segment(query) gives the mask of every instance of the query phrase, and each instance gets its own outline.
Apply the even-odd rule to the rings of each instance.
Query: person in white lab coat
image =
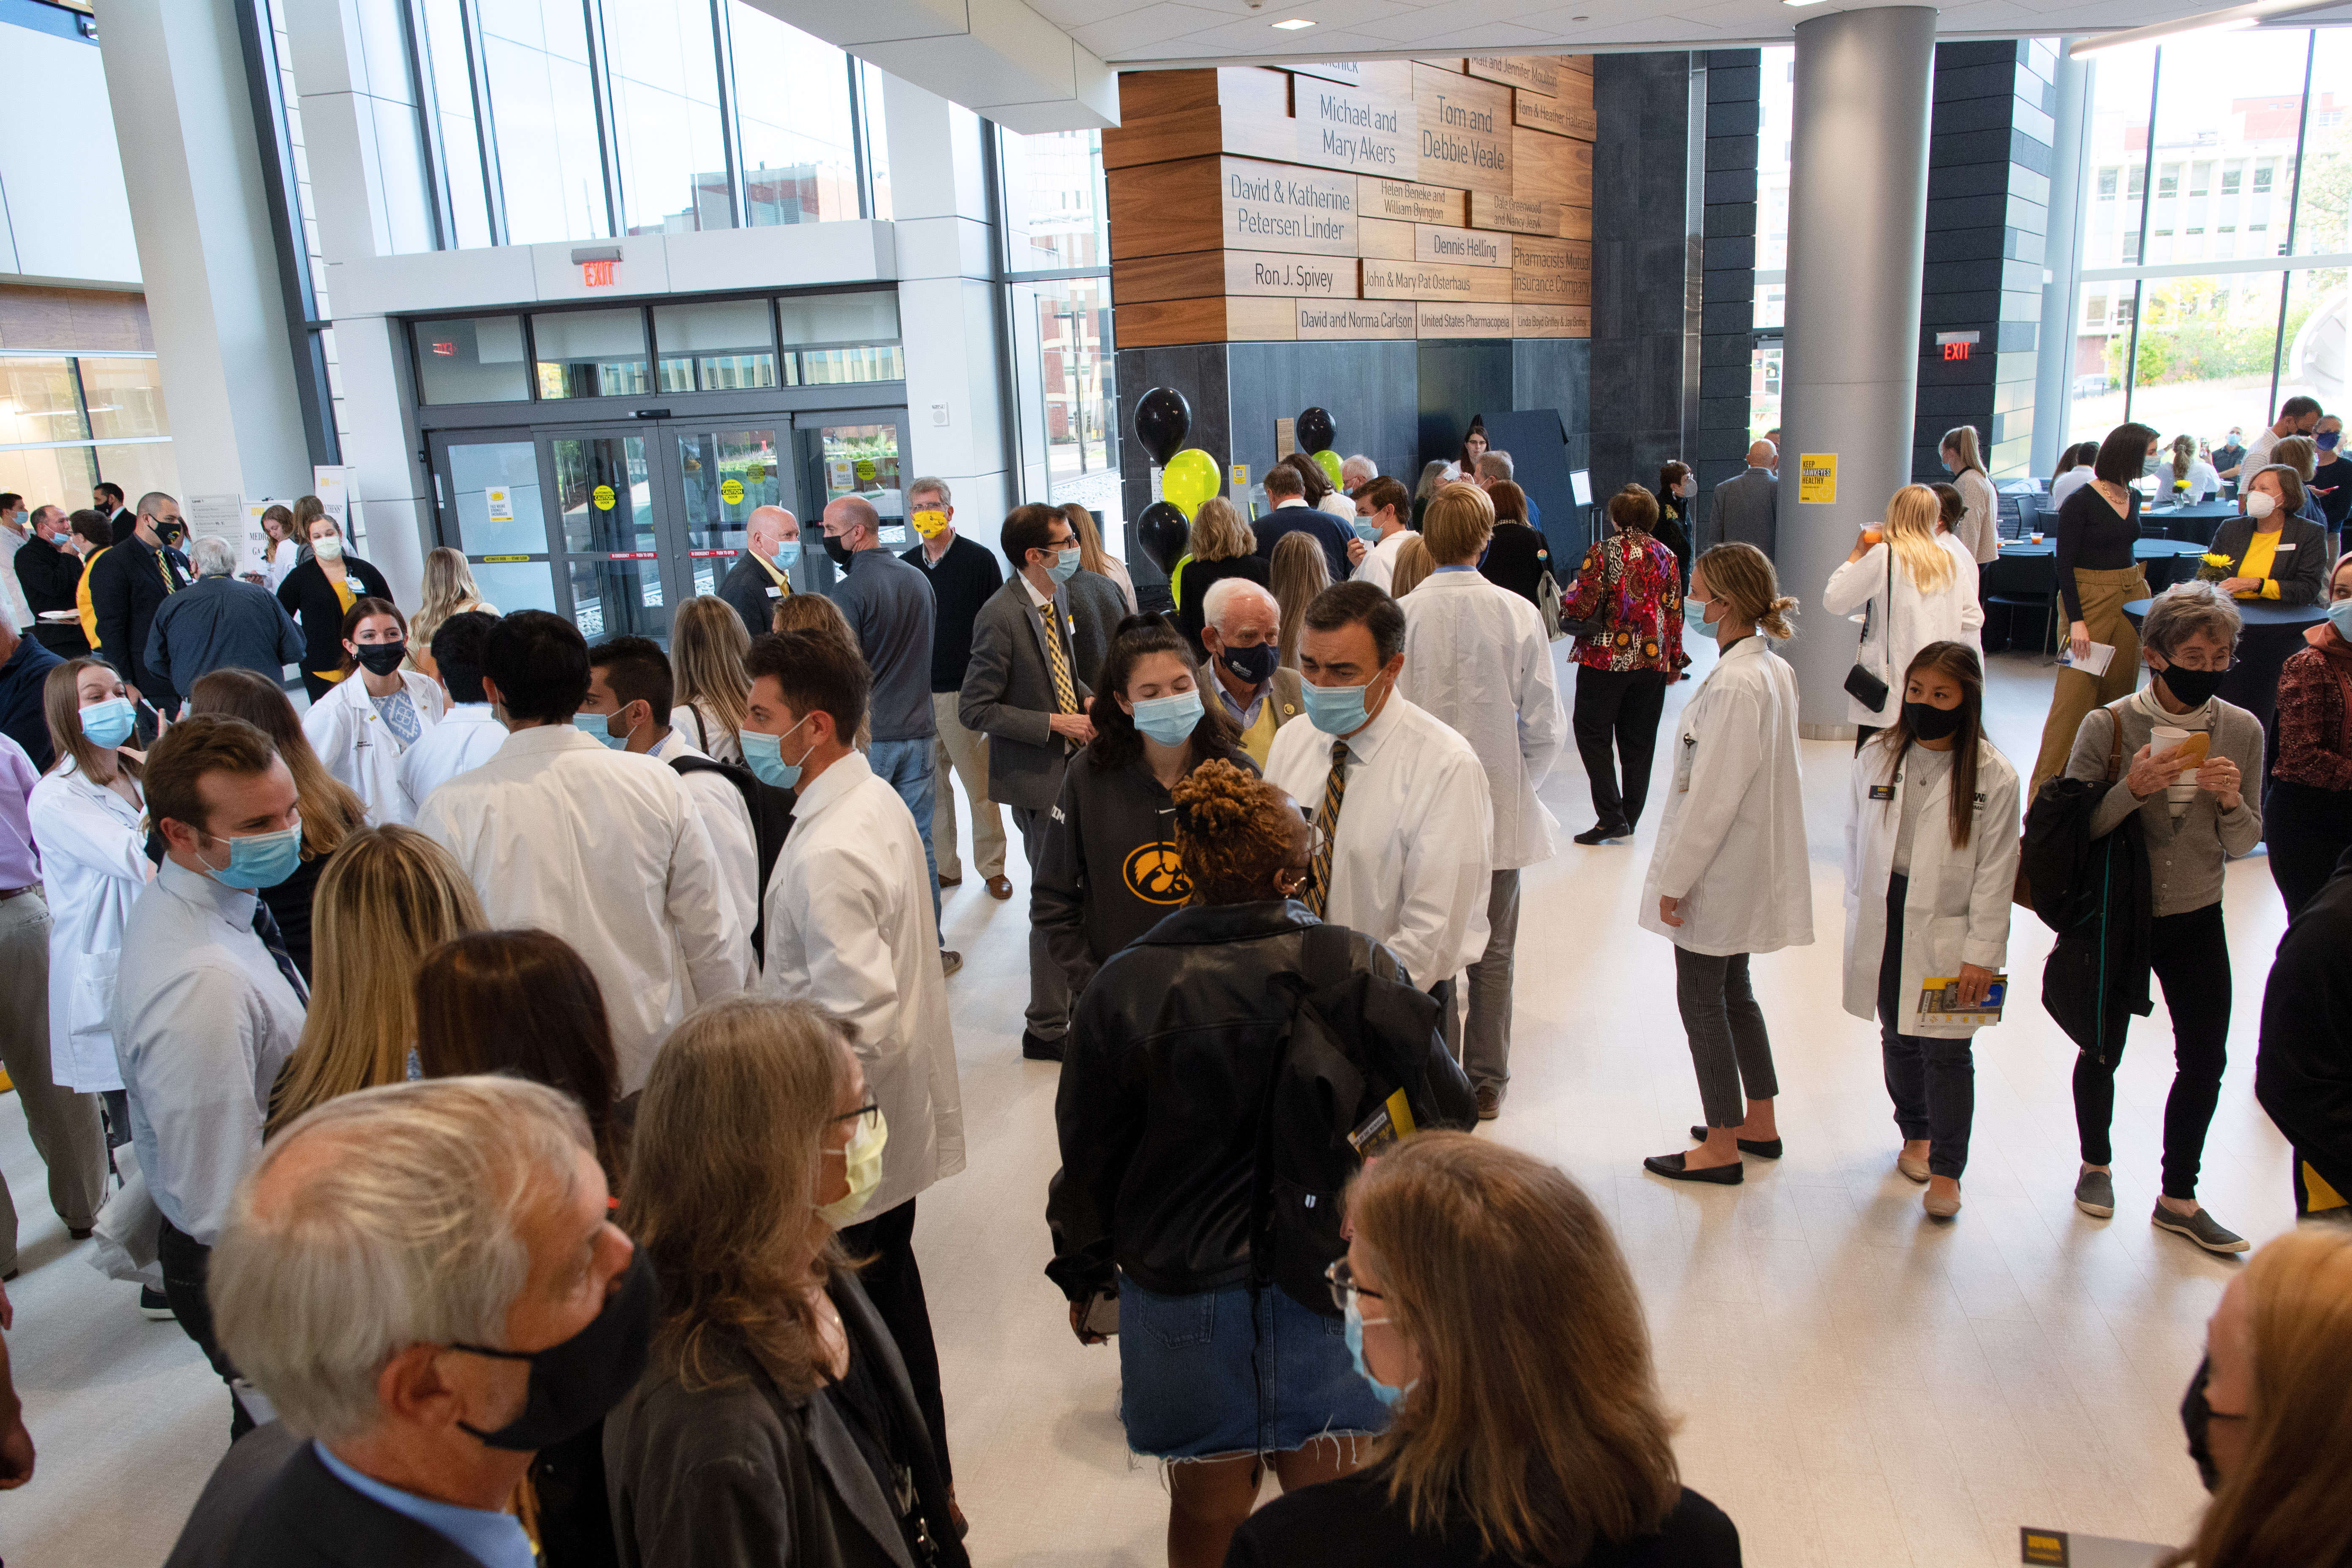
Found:
[[[1552,858],[1558,823],[1536,795],[1563,747],[1569,730],[1541,614],[1526,598],[1485,578],[1476,567],[1496,526],[1493,507],[1486,492],[1464,485],[1443,490],[1427,510],[1423,536],[1439,564],[1419,590],[1399,603],[1407,626],[1397,694],[1455,731],[1475,752],[1488,783],[1493,830],[1486,909],[1488,934],[1482,955],[1469,965],[1461,1059],[1484,1120],[1496,1117],[1509,1079],[1512,994],[1522,869]]]
[[[950,1479],[938,1355],[911,1240],[919,1194],[965,1168],[965,1144],[955,1054],[924,846],[912,814],[891,784],[876,774],[852,742],[866,711],[870,679],[863,660],[830,636],[796,630],[754,639],[746,665],[753,682],[741,740],[748,766],[764,783],[798,791],[794,826],[772,870],[764,897],[765,955],[760,990],[788,1001],[811,1001],[846,1024],[887,1129],[880,1181],[859,1222],[840,1231],[851,1257],[872,1256],[860,1279],[897,1342],[946,1476]]]
[[[146,857],[140,762],[117,749],[132,740],[136,708],[121,676],[100,658],[70,659],[49,673],[44,689],[45,710],[58,760],[35,786],[28,799],[28,821],[40,849],[43,885],[50,914],[48,997],[53,1082],[77,1091],[106,1094],[113,1143],[128,1142],[121,1079],[109,1026],[124,924],[155,869]]]
[[[717,857],[680,781],[669,770],[612,752],[572,725],[591,683],[586,644],[572,623],[544,611],[520,611],[502,618],[484,649],[483,687],[510,733],[493,759],[435,789],[415,824],[454,853],[473,881],[491,926],[542,929],[568,941],[595,973],[608,1004],[625,1095],[641,1089],[661,1040],[694,1005],[741,992],[751,978],[749,938],[726,895]]]
[[[1791,637],[1795,599],[1780,596],[1770,560],[1752,545],[1734,542],[1706,552],[1696,564],[1685,615],[1691,629],[1723,642],[1722,656],[1686,707],[1675,745],[1673,783],[1642,897],[1640,924],[1675,942],[1678,1005],[1698,1078],[1706,1120],[1699,1149],[1644,1159],[1644,1168],[1672,1179],[1737,1184],[1742,1180],[1742,1152],[1777,1159],[1782,1152],[1772,1107],[1777,1087],[1768,1033],[1748,978],[1750,956],[1812,942],[1810,874],[1797,745],[1797,695],[1794,673],[1764,639]]]
[[[499,617],[485,612],[468,611],[451,615],[436,628],[428,656],[446,700],[441,718],[418,742],[403,752],[398,763],[401,787],[414,804],[420,807],[433,791],[446,781],[489,760],[503,744],[509,731],[499,722],[482,686],[482,653]]]
[[[1351,523],[1357,538],[1349,545],[1349,558],[1353,564],[1352,580],[1368,582],[1386,592],[1391,587],[1396,558],[1413,531],[1411,523],[1412,499],[1399,481],[1376,478],[1364,485],[1357,498],[1358,510]]]
[[[415,821],[417,803],[401,782],[400,760],[440,720],[445,705],[442,689],[429,678],[399,668],[407,652],[406,621],[388,600],[366,596],[355,602],[343,619],[342,638],[345,658],[343,678],[316,700],[303,719],[304,732],[331,774],[359,795],[375,825],[407,825]]]
[[[1486,770],[1469,742],[1400,692],[1407,621],[1401,605],[1367,583],[1341,583],[1323,591],[1307,608],[1298,651],[1308,723],[1287,725],[1276,735],[1263,775],[1313,816],[1323,845],[1300,899],[1318,917],[1351,928],[1391,950],[1414,984],[1451,1005],[1454,977],[1486,952],[1495,817]]]
[[[647,638],[621,636],[591,647],[591,690],[574,720],[575,727],[615,751],[646,756],[667,766],[680,758],[711,761],[686,735],[667,722],[674,709],[671,666],[659,646]],[[724,884],[746,933],[758,927],[761,889],[756,832],[743,794],[726,774],[709,768],[674,769],[696,807],[719,861]]]
[[[1846,933],[1843,1004],[1848,1013],[1880,1024],[1885,1079],[1905,1142],[1896,1167],[1910,1180],[1926,1183],[1925,1212],[1941,1219],[1957,1215],[1973,1111],[1972,1023],[1930,1020],[1920,1013],[1919,1001],[1928,978],[1957,979],[1961,1007],[1982,1005],[2004,962],[2020,847],[2019,783],[2014,766],[1982,735],[1982,668],[1975,647],[1945,640],[1922,648],[1906,666],[1895,721],[1853,761],[1846,835]]]
[[[1849,720],[1857,725],[1857,754],[1874,733],[1894,722],[1902,704],[1901,675],[1919,648],[1942,640],[1977,646],[1983,620],[1975,560],[1960,537],[1937,531],[1942,508],[1932,488],[1916,484],[1904,487],[1890,500],[1884,523],[1861,531],[1846,561],[1834,571],[1822,593],[1822,607],[1836,615],[1861,614],[1864,622],[1856,662],[1886,683],[1889,691],[1882,707],[1873,708],[1848,692]]]

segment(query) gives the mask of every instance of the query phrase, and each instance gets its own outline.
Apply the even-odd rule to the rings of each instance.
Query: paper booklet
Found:
[[[1918,1022],[1979,1026],[1999,1024],[2005,1004],[2007,981],[2004,973],[1995,977],[1981,1005],[1966,1009],[1959,1003],[1959,983],[1957,977],[1926,977],[1918,1004]]]
[[[2062,653],[2060,662],[2095,678],[2102,677],[2106,671],[2116,653],[2116,646],[2091,642],[2084,658],[2075,661],[2071,656],[2071,645]]]

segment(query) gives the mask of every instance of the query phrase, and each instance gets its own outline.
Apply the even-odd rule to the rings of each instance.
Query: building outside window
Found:
[[[0,489],[26,496],[27,508],[54,503],[71,510],[89,506],[91,488],[102,479],[121,485],[133,504],[142,493],[159,489],[177,494],[179,483],[154,354],[118,352],[100,356],[68,356],[32,351],[0,350]]]
[[[1751,438],[1759,438],[1781,424],[1781,331],[1785,326],[1788,228],[1793,127],[1794,47],[1778,46],[1762,48],[1759,79],[1760,120],[1756,248],[1757,282],[1752,321],[1759,337],[1751,354],[1749,423]]]
[[[1106,543],[1118,549],[1123,518],[1118,475],[1107,220],[1099,134],[1091,131],[1026,135],[999,131],[1004,229],[1024,468],[1044,472],[1048,500],[1058,505],[1074,500],[1104,515]]]

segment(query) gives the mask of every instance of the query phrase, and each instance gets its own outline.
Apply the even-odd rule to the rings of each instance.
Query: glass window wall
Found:
[[[735,82],[752,89],[738,100],[746,216],[751,227],[859,217],[856,113],[852,102],[852,61],[844,52],[739,0],[729,7]]]
[[[604,7],[606,55],[610,62],[614,121],[627,234],[688,232],[734,226],[730,174],[721,126],[716,40],[708,0],[628,0]]]
[[[1027,135],[999,132],[1009,311],[1012,320],[1024,469],[1028,485],[1044,482],[1044,498],[1060,505],[1075,500],[1104,515],[1106,542],[1118,551],[1123,543],[1123,509],[1118,476],[1117,419],[1105,187],[1099,133],[1083,131]]]
[[[655,307],[653,313],[657,353],[658,391],[731,390],[776,386],[780,383],[769,303],[765,299]]]
[[[637,309],[540,313],[530,318],[541,399],[637,395],[649,390],[643,313]]]
[[[20,352],[0,352],[0,489],[24,495],[28,509],[55,503],[69,510],[89,506],[91,488],[102,480],[121,484],[132,500],[150,489],[178,493],[180,482],[153,355],[124,354],[81,358]]]
[[[526,401],[532,395],[520,316],[426,321],[412,323],[421,401],[429,404]]]
[[[505,242],[514,244],[607,237],[612,229],[585,12],[578,0],[477,0],[476,14],[495,141]]]

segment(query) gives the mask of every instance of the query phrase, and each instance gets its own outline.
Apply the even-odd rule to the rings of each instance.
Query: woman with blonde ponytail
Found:
[[[1937,531],[1941,503],[1929,487],[1910,484],[1895,493],[1883,524],[1863,530],[1847,559],[1831,576],[1821,598],[1824,611],[1858,617],[1864,626],[1856,662],[1886,684],[1889,693],[1875,709],[1848,692],[1849,719],[1857,726],[1856,754],[1872,735],[1893,723],[1901,703],[1901,676],[1919,649],[1943,640],[1978,647],[1983,616],[1979,599],[1977,563],[1959,537]]]
[[[1953,481],[1967,503],[1963,517],[1954,531],[1979,566],[1998,557],[1998,498],[1981,460],[1977,435],[1972,426],[1962,426],[1947,432],[1941,441],[1942,464],[1954,477]]]
[[[1777,1159],[1783,1151],[1773,1116],[1777,1085],[1767,1029],[1748,977],[1750,955],[1812,942],[1811,880],[1798,756],[1798,699],[1793,671],[1765,642],[1792,637],[1796,600],[1780,595],[1771,561],[1752,544],[1728,543],[1708,550],[1696,563],[1685,613],[1689,630],[1721,642],[1721,656],[1685,709],[1673,751],[1671,788],[1641,902],[1641,923],[1676,945],[1677,1001],[1699,1081],[1706,1125],[1691,1129],[1701,1147],[1644,1160],[1644,1168],[1668,1179],[1738,1185],[1743,1152]]]

